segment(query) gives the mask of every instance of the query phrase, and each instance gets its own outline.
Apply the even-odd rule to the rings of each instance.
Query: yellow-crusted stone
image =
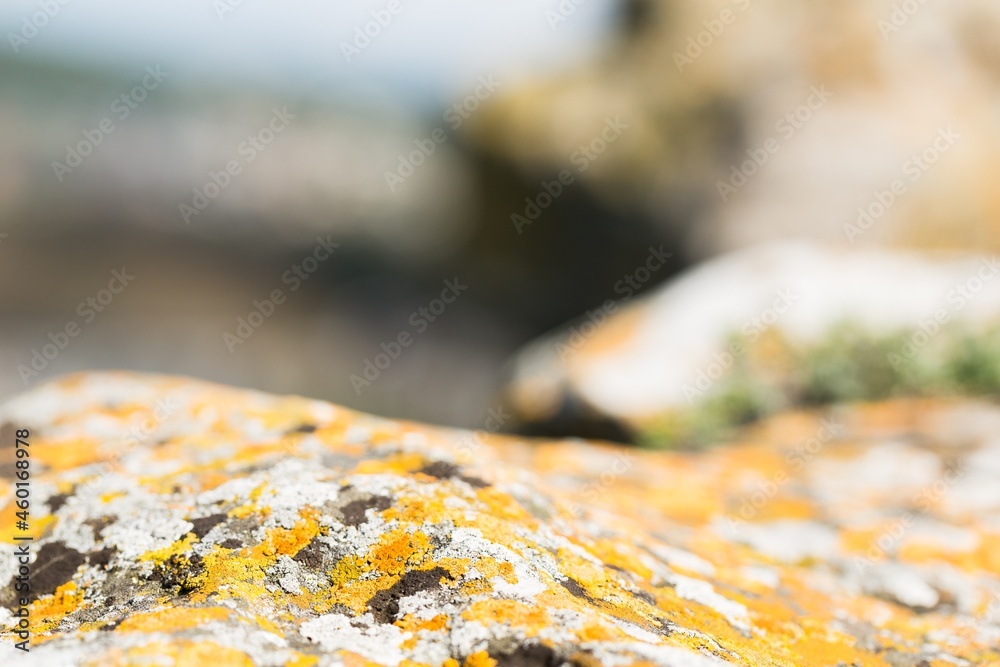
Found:
[[[439,665],[475,667],[514,665],[746,665],[760,667],[1000,665],[1000,440],[1000,408],[983,402],[928,400],[862,405],[821,414],[781,414],[745,433],[739,444],[695,454],[644,452],[576,441],[536,443],[380,419],[317,401],[269,395],[177,378],[123,374],[86,374],[41,386],[1,407],[4,464],[12,463],[13,428],[31,429],[33,586],[31,665]],[[13,646],[14,494],[9,475],[0,486],[2,634],[0,657],[20,656]]]

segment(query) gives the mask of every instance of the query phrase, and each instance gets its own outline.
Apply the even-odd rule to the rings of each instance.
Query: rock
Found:
[[[777,0],[629,0],[634,18],[610,45],[604,63],[546,78],[540,76],[498,93],[464,129],[470,138],[530,174],[556,174],[565,169],[623,211],[642,211],[666,227],[682,227],[687,236],[684,249],[700,258],[789,236],[846,244],[1000,250],[1000,200],[986,174],[997,172],[1000,138],[991,110],[1000,90],[1000,51],[988,37],[1000,24],[1000,7],[986,0],[949,4],[887,0],[808,4]],[[602,131],[609,118],[627,126],[613,144],[602,145]]]
[[[859,405],[837,414],[837,436],[803,450],[825,426],[821,413],[797,412],[767,420],[737,445],[696,455],[619,449],[581,441],[537,442],[380,419],[318,401],[258,393],[178,378],[95,372],[42,385],[0,407],[3,467],[0,558],[2,657],[17,658],[14,535],[31,535],[31,665],[463,665],[467,666],[660,664],[665,667],[1000,664],[994,640],[1000,632],[1000,515],[997,507],[941,502],[963,487],[967,462],[977,461],[996,440],[991,429],[970,429],[956,442],[940,426],[972,410],[987,424],[1000,416],[1000,407],[983,402],[932,400]],[[16,529],[12,475],[17,430],[29,429],[31,500],[29,531]],[[881,485],[820,484],[831,465],[845,482],[861,474],[884,449],[886,458],[939,473],[929,478],[884,476]],[[935,525],[974,536],[963,544],[935,544]],[[919,541],[907,542],[907,527],[919,513],[925,528]],[[820,534],[823,545],[795,546]]]
[[[1000,343],[994,334],[1000,324],[1000,265],[996,256],[931,256],[881,249],[843,251],[798,241],[758,245],[705,262],[654,292],[621,306],[607,307],[608,317],[577,322],[528,346],[515,361],[506,395],[522,422],[542,430],[555,424],[602,420],[617,423],[632,434],[655,430],[658,437],[695,437],[707,418],[717,426],[729,421],[745,421],[792,405],[881,398],[892,395],[1000,392]]]

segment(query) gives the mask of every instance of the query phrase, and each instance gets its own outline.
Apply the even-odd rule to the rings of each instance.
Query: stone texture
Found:
[[[773,404],[752,407],[757,411],[794,404],[874,397],[904,393],[959,393],[996,390],[994,378],[981,385],[975,378],[952,377],[968,364],[963,356],[971,349],[965,337],[986,341],[981,352],[988,363],[1000,363],[995,335],[1000,321],[1000,261],[994,256],[912,253],[885,249],[843,250],[810,243],[786,241],[755,246],[702,263],[674,280],[600,318],[587,317],[529,345],[514,362],[506,397],[516,413],[526,424],[545,424],[575,413],[580,420],[595,416],[623,424],[632,431],[643,431],[666,415],[691,411],[734,391],[734,378],[742,383],[738,397]]]
[[[696,454],[638,451],[579,441],[535,442],[380,419],[305,398],[275,396],[177,378],[108,373],[72,376],[37,388],[0,408],[7,440],[13,426],[32,430],[35,599],[33,665],[436,665],[490,667],[495,665],[832,666],[1000,665],[1000,499],[995,492],[998,408],[990,403],[932,400],[863,405],[827,414],[789,412],[745,432],[740,444]],[[9,479],[2,486],[0,566],[4,608],[10,608],[12,489]],[[10,633],[4,632],[0,655],[14,657]]]
[[[610,46],[604,63],[547,78],[539,76],[497,94],[464,129],[473,140],[519,165],[529,174],[575,170],[573,156],[599,136],[607,118],[619,118],[630,127],[579,175],[607,200],[627,211],[641,210],[665,226],[685,229],[688,251],[702,257],[792,235],[826,242],[1000,250],[1000,201],[988,175],[996,172],[1000,134],[994,114],[1000,88],[1000,53],[990,35],[1000,24],[1000,7],[988,0],[948,3],[859,0],[805,3],[782,0],[630,0],[624,3],[636,18]],[[887,193],[898,179],[901,193],[879,212],[877,193]],[[870,206],[875,213],[859,236],[848,230]],[[759,165],[747,164],[745,183],[732,175],[756,155]],[[959,137],[950,143],[937,138],[950,128]],[[724,193],[718,183],[737,184]]]

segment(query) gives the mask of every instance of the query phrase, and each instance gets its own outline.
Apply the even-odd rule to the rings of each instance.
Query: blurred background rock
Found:
[[[835,244],[997,250],[998,77],[1000,56],[994,41],[1000,10],[987,2],[914,5],[912,14],[886,2],[568,0],[461,6],[443,2],[360,2],[347,7],[312,3],[176,2],[140,7],[118,0],[60,4],[14,0],[0,10],[0,204],[0,397],[25,387],[17,370],[72,320],[83,329],[40,373],[39,379],[74,370],[113,367],[180,373],[272,391],[302,393],[385,415],[481,427],[504,379],[504,363],[522,344],[623,293],[615,287],[661,245],[673,256],[641,286],[643,292],[696,261],[764,239],[803,237]],[[222,336],[282,283],[281,275],[329,235],[340,247],[247,341],[230,352]],[[441,294],[443,280],[457,278],[470,287],[360,394],[349,379],[403,331],[414,332],[409,315]],[[187,225],[177,208],[241,153],[237,147],[285,106],[296,118]],[[76,305],[105,287],[112,271],[125,265],[137,279],[90,323],[83,323]],[[107,117],[116,128],[60,182],[52,166]],[[170,75],[121,121],[110,108],[157,64]],[[401,184],[388,176],[439,128],[444,137]],[[897,179],[905,185],[858,236],[847,231]],[[959,136],[924,169],[912,164],[949,127]],[[768,155],[742,183],[733,174],[763,149]],[[484,95],[483,77],[500,85]]]

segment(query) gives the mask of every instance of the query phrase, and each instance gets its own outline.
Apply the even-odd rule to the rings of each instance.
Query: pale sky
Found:
[[[361,102],[397,96],[431,107],[450,101],[479,77],[490,73],[507,80],[564,66],[595,52],[614,21],[615,0],[548,0],[398,0],[399,11],[363,51],[347,63],[340,44],[353,41],[355,28],[371,20],[371,12],[386,9],[391,0],[148,0],[4,0],[0,5],[0,34],[5,55],[21,58],[56,58],[75,63],[109,65],[127,72],[154,63],[171,70],[175,85],[185,80],[197,85],[216,80],[243,80],[295,92],[357,96]],[[15,53],[9,35],[21,32],[24,20],[38,14],[45,3],[60,7],[57,13]],[[575,11],[553,29],[546,13],[561,6]],[[220,20],[217,7],[233,7]]]

